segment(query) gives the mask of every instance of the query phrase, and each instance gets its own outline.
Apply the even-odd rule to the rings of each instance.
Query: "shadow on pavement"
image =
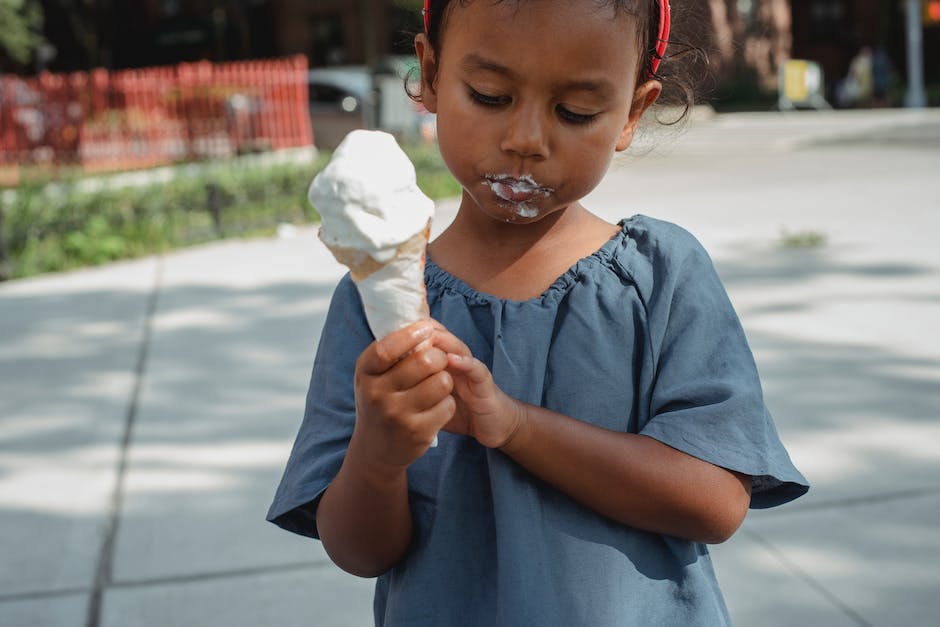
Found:
[[[104,590],[104,625],[116,625],[131,617],[152,624],[197,624],[200,600],[220,594],[217,606],[230,607],[232,624],[268,623],[285,615],[272,601],[276,597],[307,606],[306,616],[370,616],[370,585],[333,569],[318,543],[281,533],[263,519],[302,416],[307,380],[335,279],[262,280],[230,285],[186,276],[185,268],[168,258],[156,299],[151,301],[152,272],[142,271],[136,283],[62,292],[1,291],[0,350],[0,516],[7,530],[0,539],[0,619],[5,607]],[[850,263],[824,249],[747,251],[716,264],[744,321],[763,378],[767,401],[794,459],[814,486],[807,497],[772,512],[753,512],[728,551],[735,571],[720,571],[738,623],[748,625],[796,584],[812,600],[854,625],[886,617],[892,606],[936,608],[936,516],[940,503],[939,358],[917,354],[882,337],[840,337],[824,341],[797,324],[784,329],[771,323],[779,318],[817,320],[824,306],[871,308],[872,325],[886,329],[907,324],[889,314],[937,305],[940,292],[923,285],[938,268],[914,261]],[[110,500],[122,459],[120,514],[105,579],[94,579],[113,506]],[[769,601],[754,601],[756,581]],[[144,345],[142,377],[136,377]],[[917,609],[895,614],[915,618]]]

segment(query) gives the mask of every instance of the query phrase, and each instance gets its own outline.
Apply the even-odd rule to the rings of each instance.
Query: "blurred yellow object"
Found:
[[[784,69],[784,92],[787,98],[795,102],[801,102],[806,100],[809,95],[809,88],[807,82],[807,75],[810,65],[807,61],[799,60],[791,60],[786,63]]]
[[[779,73],[779,109],[791,109],[799,107],[809,107],[817,109],[825,109],[830,108],[824,97],[824,85],[822,69],[818,63],[809,60],[791,59],[781,65]]]

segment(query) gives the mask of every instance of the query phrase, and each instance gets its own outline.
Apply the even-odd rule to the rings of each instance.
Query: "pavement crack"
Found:
[[[741,533],[745,534],[775,556],[781,563],[799,579],[812,588],[843,613],[859,627],[874,627],[871,623],[859,614],[856,610],[849,606],[811,575],[787,557],[788,556],[769,540],[752,529],[742,529]]]
[[[24,601],[64,597],[90,593],[89,588],[65,588],[63,589],[26,591],[6,594],[0,594],[0,603]]]
[[[782,509],[775,515],[786,515],[849,507],[872,505],[895,501],[932,497],[940,494],[940,486],[929,486],[910,489],[847,497],[793,504]]]
[[[116,588],[134,588],[161,585],[170,585],[239,578],[271,574],[311,570],[317,570],[330,567],[334,564],[328,560],[309,561],[286,564],[273,565],[197,573],[184,574],[115,581],[111,583],[109,587]]]
[[[124,497],[125,479],[128,467],[130,447],[137,418],[141,391],[146,370],[153,329],[153,324],[163,286],[164,256],[159,256],[155,259],[153,283],[145,307],[141,339],[134,374],[134,381],[127,409],[124,429],[120,445],[114,489],[110,503],[109,513],[104,532],[104,536],[95,571],[94,582],[90,594],[85,627],[99,627],[104,592],[111,582],[116,539],[118,533]]]
[[[108,589],[143,588],[152,586],[184,584],[214,581],[293,572],[314,571],[333,567],[333,563],[326,559],[290,563],[203,572],[119,580],[106,582],[101,588]],[[49,599],[84,594],[92,594],[93,590],[85,587],[81,588],[70,588],[39,590],[30,590],[6,594],[0,593],[0,603]]]

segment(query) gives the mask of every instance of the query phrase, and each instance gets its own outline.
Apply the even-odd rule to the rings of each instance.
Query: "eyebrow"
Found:
[[[519,78],[519,74],[509,68],[476,53],[471,53],[462,59],[461,66],[467,71],[481,70],[496,73],[514,80]],[[607,80],[577,79],[563,82],[559,86],[562,91],[581,91],[594,93],[600,96],[606,96],[615,90]]]

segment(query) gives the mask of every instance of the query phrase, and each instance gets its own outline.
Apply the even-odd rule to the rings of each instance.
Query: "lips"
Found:
[[[542,196],[547,196],[554,192],[552,188],[541,185],[530,175],[515,177],[507,175],[485,175],[485,180],[490,186],[495,195],[504,200],[513,203],[525,203]]]

